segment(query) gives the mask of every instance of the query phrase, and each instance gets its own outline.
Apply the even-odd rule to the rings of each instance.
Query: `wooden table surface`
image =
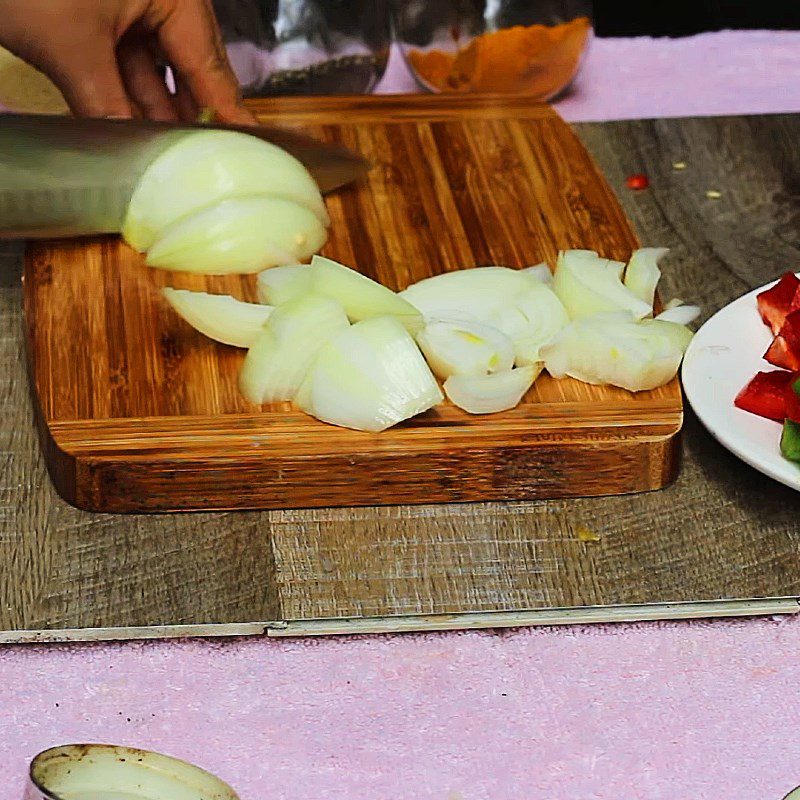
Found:
[[[34,428],[23,361],[19,246],[0,249],[0,622],[7,639],[27,630],[255,623],[340,617],[377,617],[700,601],[800,595],[798,495],[752,470],[722,449],[687,410],[681,475],[675,484],[660,492],[612,498],[527,503],[149,516],[94,515],[75,510],[56,497],[45,472]],[[706,317],[732,299],[789,269],[798,269],[800,239],[800,116],[763,116],[582,124],[575,127],[614,187],[644,244],[672,247],[663,284],[665,297],[677,295],[703,306]],[[626,175],[641,171],[650,175],[651,189],[637,194],[623,188]],[[359,543],[345,552],[338,544],[345,538]],[[705,197],[709,188],[721,192],[719,200]],[[672,170],[675,161],[686,161],[686,170]],[[246,632],[244,626],[219,631]]]

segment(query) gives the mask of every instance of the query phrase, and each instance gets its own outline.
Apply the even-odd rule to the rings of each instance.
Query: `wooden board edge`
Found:
[[[72,642],[76,643],[187,638],[236,638],[252,636],[267,636],[271,638],[409,633],[614,623],[789,615],[800,613],[800,597],[789,596],[770,598],[699,601],[680,603],[663,603],[575,608],[533,609],[517,611],[474,612],[440,615],[406,615],[366,618],[340,618],[262,622],[52,629],[35,629],[0,632],[0,645],[46,644]]]
[[[462,118],[464,112],[480,108],[486,119],[508,117],[509,106],[513,108],[518,118],[535,119],[555,118],[557,114],[552,107],[545,103],[534,101],[523,95],[481,93],[455,94],[419,93],[415,94],[304,96],[293,96],[245,99],[245,103],[261,122],[284,125],[357,124],[375,120],[401,122],[413,122],[419,119],[427,121],[443,121]],[[343,103],[346,107],[343,115]]]
[[[369,506],[497,501],[524,501],[627,494],[663,489],[677,478],[680,462],[680,429],[645,439],[602,439],[565,448],[563,441],[533,448],[528,445],[466,448],[444,453],[363,453],[356,456],[283,457],[183,458],[173,461],[153,459],[100,459],[64,451],[42,424],[48,470],[60,497],[81,510],[104,513],[155,513]],[[597,464],[586,456],[601,448],[607,465],[602,481],[597,481]],[[449,476],[447,481],[430,483],[430,475],[440,471]],[[321,472],[335,476],[321,487],[315,476]],[[475,480],[474,464],[481,465],[482,481]],[[242,487],[231,493],[230,485]]]

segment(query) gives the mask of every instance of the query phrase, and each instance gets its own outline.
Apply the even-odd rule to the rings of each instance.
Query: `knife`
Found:
[[[370,165],[364,158],[342,146],[318,141],[296,130],[274,126],[239,126],[216,124],[175,125],[170,123],[136,120],[92,119],[50,115],[0,114],[0,238],[33,238],[119,232],[130,198],[140,177],[152,160],[189,130],[231,130],[255,136],[282,148],[302,162],[325,194],[364,177]]]

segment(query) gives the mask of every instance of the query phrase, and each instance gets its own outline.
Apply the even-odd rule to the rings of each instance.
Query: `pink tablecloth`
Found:
[[[0,800],[20,798],[27,760],[37,751],[64,742],[98,740],[153,748],[195,761],[221,775],[237,788],[243,800],[593,800],[778,800],[800,781],[800,618],[611,626],[286,642],[259,640],[8,647],[0,649]],[[800,110],[800,33],[717,33],[686,40],[598,40],[572,93],[559,104],[562,115],[572,120]],[[397,59],[381,90],[412,87]]]

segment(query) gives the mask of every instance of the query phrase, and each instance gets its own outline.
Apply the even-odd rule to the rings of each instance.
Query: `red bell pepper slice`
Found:
[[[794,308],[800,308],[800,281],[793,272],[788,272],[783,275],[775,286],[757,295],[757,305],[763,321],[769,326],[774,334],[778,334],[787,316],[793,309],[793,303],[797,302]]]
[[[778,370],[769,372],[759,372],[753,378],[736,396],[734,403],[737,407],[754,414],[770,419],[782,422],[787,417],[787,403],[790,393],[794,394],[791,385],[793,373],[788,371]]]

